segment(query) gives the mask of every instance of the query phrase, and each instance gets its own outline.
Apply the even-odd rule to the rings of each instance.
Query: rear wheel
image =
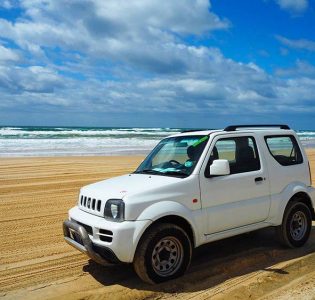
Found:
[[[134,260],[134,268],[138,276],[144,281],[150,283],[158,283],[179,277],[187,270],[191,260],[192,248],[190,239],[185,231],[179,226],[171,224],[157,224],[148,230],[141,239],[136,252]]]
[[[279,237],[282,244],[291,248],[300,247],[304,245],[307,241],[309,237],[311,229],[312,223],[311,211],[307,205],[297,200],[289,203],[285,211],[282,224],[277,228]]]

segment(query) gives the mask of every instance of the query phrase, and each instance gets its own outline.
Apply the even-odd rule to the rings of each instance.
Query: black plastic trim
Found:
[[[93,247],[94,251],[100,255],[103,258],[107,261],[112,264],[117,264],[122,263],[117,257],[114,252],[110,249],[106,247],[100,246],[97,245],[93,243]]]
[[[275,127],[279,127],[281,129],[288,130],[291,128],[288,125],[284,124],[258,124],[254,125],[231,125],[225,128],[224,131],[236,131],[237,128],[264,128]]]
[[[63,228],[64,238],[66,242],[78,250],[84,253],[88,256],[93,260],[102,265],[109,265],[119,263],[120,261],[111,249],[107,248],[108,247],[99,246],[93,243],[89,237],[87,232],[84,227],[75,222],[71,220],[67,220],[63,222]]]
[[[91,226],[84,224],[75,220],[71,220],[77,223],[79,225],[85,228],[85,229],[89,235],[93,235],[93,230]]]

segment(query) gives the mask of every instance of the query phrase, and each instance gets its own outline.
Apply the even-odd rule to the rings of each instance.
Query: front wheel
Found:
[[[289,203],[284,213],[283,220],[282,224],[277,228],[279,237],[282,244],[291,248],[300,247],[304,245],[307,241],[310,235],[312,223],[311,211],[307,205],[297,200],[293,202]]]
[[[148,230],[141,239],[136,252],[134,260],[134,268],[138,276],[144,281],[150,283],[158,283],[179,277],[186,271],[190,263],[192,254],[192,247],[190,239],[185,231],[179,226],[171,224],[157,224]]]

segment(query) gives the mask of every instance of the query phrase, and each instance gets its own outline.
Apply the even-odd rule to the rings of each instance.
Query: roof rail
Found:
[[[275,127],[279,127],[281,129],[288,130],[291,128],[287,125],[283,124],[259,124],[255,125],[232,125],[225,128],[224,131],[236,131],[237,128],[262,128]]]

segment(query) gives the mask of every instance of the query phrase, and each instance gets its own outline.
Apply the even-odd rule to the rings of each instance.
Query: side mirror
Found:
[[[214,160],[210,167],[210,176],[216,176],[229,175],[230,173],[230,168],[228,160],[224,159],[216,159],[218,160]]]

